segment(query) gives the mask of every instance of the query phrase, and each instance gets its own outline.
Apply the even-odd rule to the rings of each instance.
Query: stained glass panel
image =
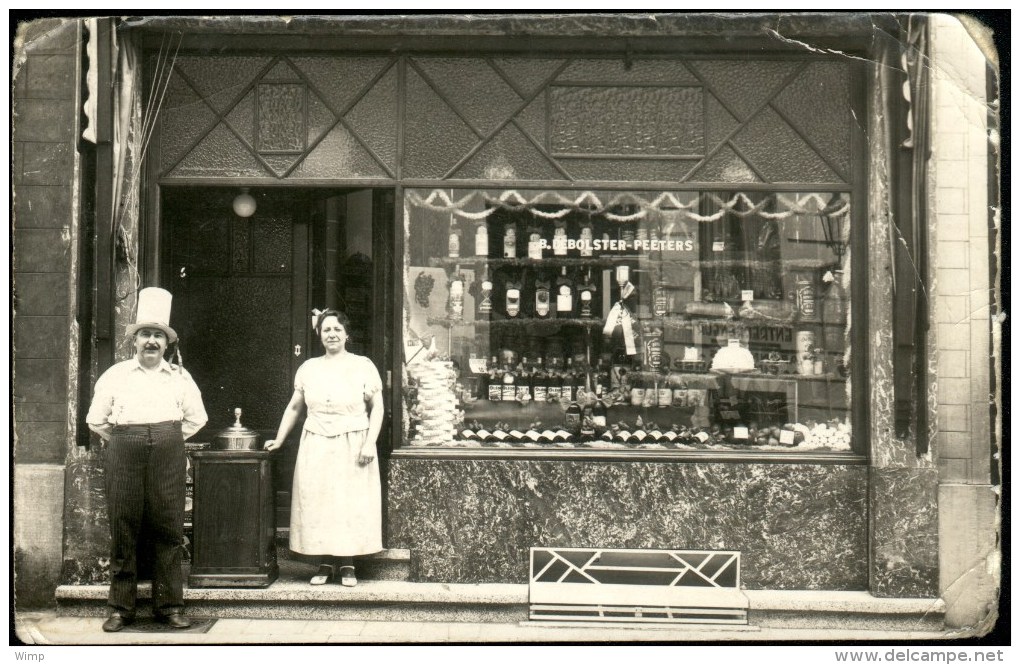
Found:
[[[299,152],[305,149],[305,87],[301,84],[277,83],[261,83],[257,88],[258,122],[258,147],[260,151],[285,152]]]
[[[174,73],[171,77],[167,88],[165,101],[160,116],[161,121],[160,144],[161,151],[160,160],[163,168],[168,168],[177,163],[196,139],[215,122],[215,115],[206,105],[192,88],[180,77]]]
[[[220,122],[170,174],[173,177],[263,177],[269,174],[248,149],[227,127]]]
[[[397,88],[397,71],[395,67],[389,70],[356,105],[346,117],[351,127],[379,157],[386,165],[395,170],[396,165],[398,93]]]
[[[844,176],[848,176],[850,170],[851,148],[852,107],[849,90],[849,69],[845,64],[832,62],[810,64],[774,101],[774,106],[781,110],[789,121],[806,134],[831,162],[839,168]]]
[[[253,90],[247,94],[229,113],[226,118],[235,131],[250,144],[254,148],[255,140],[254,103],[255,94]]]
[[[175,67],[180,68],[196,86],[199,93],[211,103],[221,113],[226,112],[230,103],[235,99],[245,87],[252,83],[257,75],[271,60],[267,57],[223,56],[184,56],[176,58]]]
[[[514,125],[509,125],[487,143],[463,166],[452,177],[491,180],[559,180],[565,179],[531,142]]]
[[[550,148],[556,154],[587,155],[609,154],[616,155],[696,156],[704,153],[705,120],[701,87],[637,87],[555,86],[550,88]]]
[[[842,181],[810,146],[771,109],[766,109],[752,120],[734,137],[733,141],[769,182],[799,182],[833,183]]]
[[[476,144],[478,140],[468,127],[425,82],[413,69],[408,68],[406,79],[407,83],[404,148],[404,174],[409,177],[442,177]]]
[[[423,70],[451,104],[455,106],[474,127],[484,133],[490,132],[509,117],[523,101],[497,73],[483,59],[461,58],[415,58],[414,62]]]
[[[741,120],[747,120],[751,113],[774,95],[780,88],[784,80],[803,65],[797,62],[732,60],[733,61],[695,61],[690,64],[693,69],[701,74],[707,84],[711,86],[713,91],[737,116]]]
[[[335,111],[341,112],[353,101],[355,96],[387,65],[391,62],[391,58],[363,57],[290,57],[291,61],[308,79],[314,88]]]
[[[492,61],[517,87],[523,94],[528,95],[534,92],[547,80],[554,74],[556,69],[565,61],[558,59],[522,58],[497,58]]]
[[[761,178],[757,176],[751,167],[728,146],[725,146],[707,160],[707,162],[691,175],[690,180],[696,182],[719,182],[723,183],[762,182]]]
[[[350,134],[342,125],[337,125],[309,154],[292,173],[293,177],[304,178],[320,178],[331,179],[387,177],[384,170],[374,159]]]

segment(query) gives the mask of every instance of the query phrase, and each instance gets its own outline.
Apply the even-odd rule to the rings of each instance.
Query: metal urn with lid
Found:
[[[218,434],[213,444],[213,448],[217,450],[260,450],[260,435],[255,431],[243,426],[239,420],[243,411],[239,408],[234,408],[235,423]]]

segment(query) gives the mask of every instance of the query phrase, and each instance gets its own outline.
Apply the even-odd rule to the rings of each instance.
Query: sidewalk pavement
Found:
[[[889,638],[891,633],[878,631],[828,630],[781,628],[760,628],[753,626],[725,626],[646,624],[639,625],[575,624],[541,622],[499,623],[352,621],[269,619],[218,619],[206,633],[174,632],[145,633],[137,632],[104,633],[101,629],[102,617],[58,617],[54,611],[18,613],[15,618],[16,637],[23,643],[30,645],[127,645],[360,644],[390,644],[413,643],[443,644],[586,643],[608,642],[625,643],[643,642],[666,643],[823,641],[836,644]],[[920,631],[914,633],[897,632],[896,640],[941,640],[951,636],[948,632]]]

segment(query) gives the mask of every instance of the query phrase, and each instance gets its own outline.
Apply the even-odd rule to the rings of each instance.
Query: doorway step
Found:
[[[411,557],[409,550],[391,549],[360,559],[359,584],[351,589],[334,583],[315,587],[308,583],[317,566],[312,562],[301,560],[282,546],[278,550],[279,578],[267,588],[185,588],[185,604],[189,616],[220,618],[435,622],[517,624],[521,622],[553,626],[556,622],[529,622],[529,585],[493,583],[465,584],[410,581]],[[749,602],[747,629],[774,628],[817,631],[836,630],[861,631],[861,637],[879,631],[918,633],[943,630],[946,603],[937,598],[877,598],[864,591],[744,590]],[[108,585],[61,585],[56,590],[57,614],[70,617],[105,617]],[[139,586],[139,616],[150,614],[151,585],[147,581]]]

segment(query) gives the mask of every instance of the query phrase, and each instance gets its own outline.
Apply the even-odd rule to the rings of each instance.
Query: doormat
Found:
[[[127,625],[119,632],[128,633],[143,633],[150,634],[155,633],[200,634],[207,633],[218,619],[214,618],[202,618],[188,617],[191,623],[191,627],[184,629],[180,629],[172,628],[166,624],[151,618],[136,619],[133,623]]]

